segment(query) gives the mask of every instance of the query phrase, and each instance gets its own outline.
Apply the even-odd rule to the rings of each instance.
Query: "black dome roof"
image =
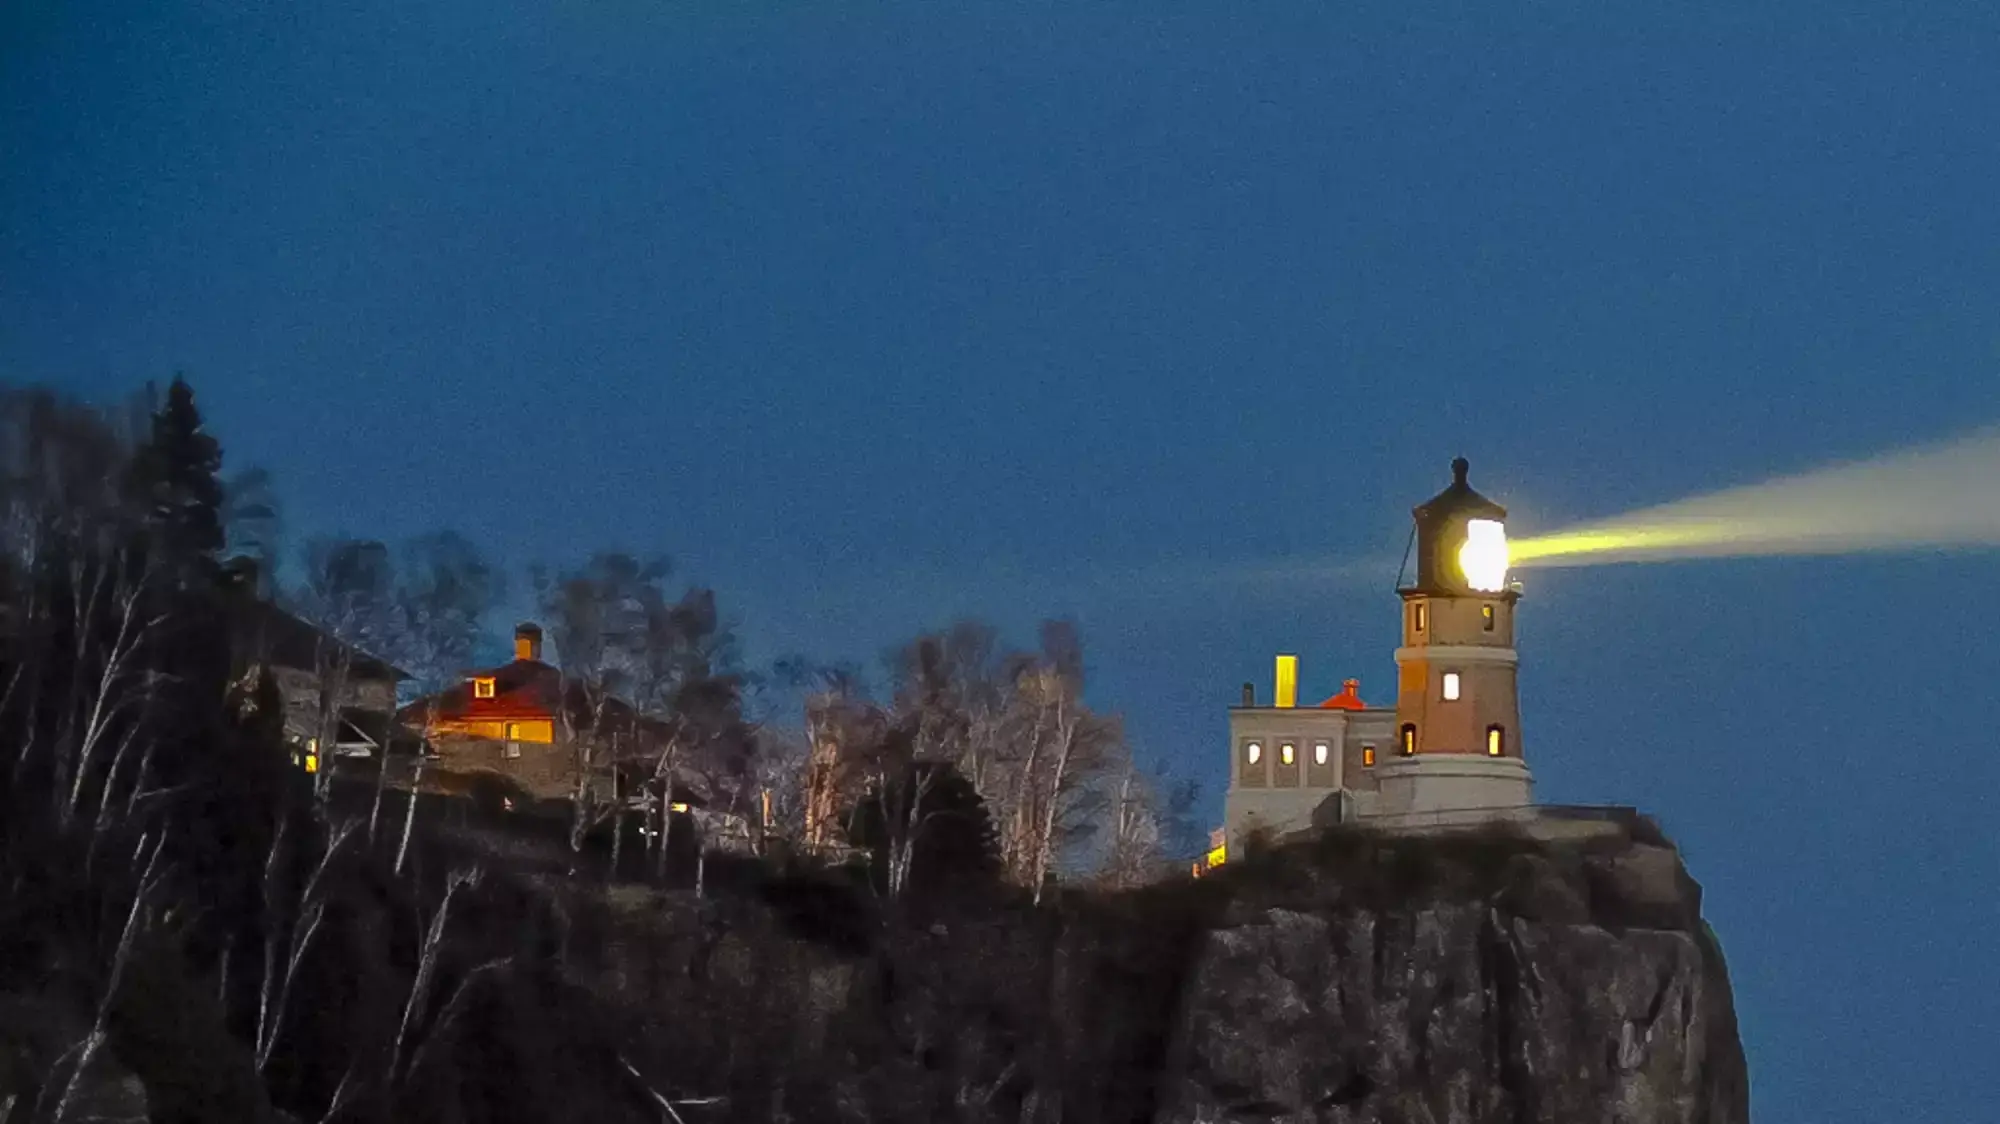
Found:
[[[1468,483],[1469,461],[1461,456],[1452,462],[1454,480],[1451,486],[1412,510],[1419,522],[1427,522],[1460,515],[1470,518],[1491,518],[1505,520],[1506,509],[1473,489]]]

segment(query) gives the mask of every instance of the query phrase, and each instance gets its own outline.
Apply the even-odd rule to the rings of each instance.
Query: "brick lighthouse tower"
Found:
[[[1513,625],[1519,594],[1507,581],[1506,509],[1475,491],[1468,483],[1469,463],[1461,457],[1453,462],[1453,482],[1447,489],[1414,509],[1416,566],[1415,582],[1399,591],[1403,601],[1402,644],[1394,655],[1399,669],[1395,745],[1378,770],[1379,792],[1375,813],[1388,816],[1437,814],[1455,821],[1530,805],[1533,780],[1522,756]]]

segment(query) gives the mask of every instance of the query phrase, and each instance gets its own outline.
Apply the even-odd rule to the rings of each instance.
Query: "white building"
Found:
[[[1238,849],[1256,831],[1276,837],[1337,822],[1370,821],[1385,827],[1454,825],[1521,816],[1532,806],[1532,778],[1522,754],[1514,641],[1515,611],[1520,595],[1506,578],[1505,510],[1469,487],[1467,461],[1459,458],[1451,487],[1413,510],[1416,527],[1416,580],[1399,591],[1403,604],[1395,707],[1368,707],[1359,697],[1357,680],[1347,680],[1342,692],[1313,707],[1296,706],[1297,658],[1277,656],[1272,705],[1257,706],[1252,686],[1245,684],[1241,706],[1230,709],[1230,782],[1225,801],[1226,846]]]

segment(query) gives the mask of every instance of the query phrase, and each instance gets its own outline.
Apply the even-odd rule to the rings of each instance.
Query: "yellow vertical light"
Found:
[[[1276,659],[1275,674],[1275,706],[1281,708],[1293,708],[1296,704],[1297,680],[1297,657],[1293,655],[1278,655]]]

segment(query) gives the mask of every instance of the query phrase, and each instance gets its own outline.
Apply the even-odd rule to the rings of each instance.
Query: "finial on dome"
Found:
[[[1453,459],[1452,466],[1454,478],[1454,484],[1460,486],[1466,486],[1468,481],[1469,461],[1461,456]]]

